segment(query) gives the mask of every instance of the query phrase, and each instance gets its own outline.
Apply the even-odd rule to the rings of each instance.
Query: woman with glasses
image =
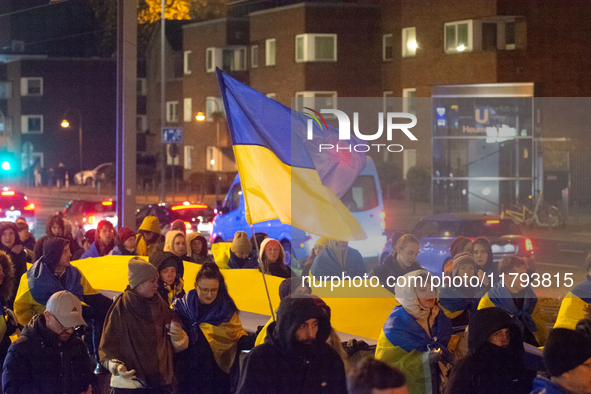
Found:
[[[194,290],[190,290],[183,298],[176,300],[173,304],[173,309],[179,317],[183,327],[189,335],[189,348],[175,356],[175,372],[179,385],[179,393],[231,393],[239,372],[237,355],[240,350],[252,347],[253,339],[249,337],[243,329],[239,316],[239,311],[229,293],[223,276],[215,263],[206,262],[202,266],[196,277]]]
[[[526,370],[523,359],[524,349],[521,331],[508,314],[501,309],[492,307],[476,311],[471,318],[469,328],[469,355],[462,360],[455,366],[445,394],[484,394],[489,393],[526,394],[531,391],[536,372]]]

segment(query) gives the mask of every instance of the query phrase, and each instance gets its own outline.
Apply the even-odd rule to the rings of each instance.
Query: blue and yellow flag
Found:
[[[226,112],[228,125],[246,204],[246,220],[250,224],[276,219],[311,233],[337,240],[365,240],[366,235],[361,225],[330,188],[323,185],[317,169],[300,136],[291,132],[292,113],[291,109],[240,83],[218,69],[217,73]]]

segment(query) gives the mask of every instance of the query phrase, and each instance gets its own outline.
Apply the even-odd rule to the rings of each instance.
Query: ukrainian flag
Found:
[[[322,184],[318,171],[306,148],[305,143],[298,134],[291,132],[292,116],[301,116],[292,113],[291,109],[240,83],[218,69],[217,73],[226,112],[228,125],[246,204],[246,220],[250,224],[276,219],[311,233],[337,240],[361,240],[367,238],[360,224],[331,190]]]

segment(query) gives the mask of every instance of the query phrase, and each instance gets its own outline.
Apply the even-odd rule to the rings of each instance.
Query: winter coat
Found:
[[[208,249],[207,240],[198,232],[194,232],[186,235],[187,250],[187,254],[191,257],[192,261],[198,264],[202,264],[206,262],[214,262],[213,259],[208,256]],[[201,243],[202,247],[201,251],[199,255],[194,254],[192,251],[191,244],[193,240],[197,240]]]
[[[295,273],[292,271],[290,267],[285,264],[285,252],[280,242],[274,239],[270,238],[265,238],[262,242],[260,246],[259,254],[260,264],[259,269],[266,274],[283,278],[287,278],[294,277]],[[265,271],[265,262],[264,258],[266,248],[272,243],[276,244],[279,248],[279,257],[274,263],[268,262],[266,266],[267,271]]]
[[[85,251],[81,257],[81,259],[92,258],[101,257],[97,247],[97,245],[96,241],[92,243],[88,250]]]
[[[243,369],[238,394],[282,394],[327,393],[342,394],[347,392],[344,364],[337,352],[329,346],[326,342],[330,334],[331,328],[328,316],[317,304],[312,298],[296,298],[286,297],[280,304],[276,321],[269,325],[264,344],[256,347],[250,352],[244,361]],[[311,318],[316,318],[318,322],[318,331],[315,340],[312,345],[301,345],[295,339],[295,333],[302,323]]]
[[[468,346],[469,354],[454,367],[447,389],[445,394],[528,394],[531,390],[533,380],[537,372],[527,370],[523,360],[524,350],[521,331],[512,321],[511,317],[499,308],[486,308],[475,313],[470,321]],[[488,342],[489,337],[497,331],[505,328],[509,328],[511,335],[509,346],[505,349]]]
[[[482,309],[490,307],[498,307],[507,313],[512,317],[513,321],[520,329],[523,335],[524,342],[528,343],[534,346],[543,346],[548,336],[548,331],[539,306],[537,296],[529,286],[516,294],[511,293],[507,287],[502,286],[502,282],[497,282],[492,289],[483,296],[479,304],[478,309]],[[523,300],[523,305],[519,310],[516,305],[516,301]]]
[[[21,276],[26,272],[27,268],[26,264],[27,262],[27,255],[23,248],[20,253],[14,253],[11,249],[0,242],[0,250],[5,252],[9,257],[12,264],[14,273],[12,294],[11,294],[6,302],[6,306],[12,310],[13,306]],[[13,230],[15,237],[15,241],[13,247],[17,245],[23,245],[19,237],[18,230],[15,224],[11,222],[0,222],[0,235],[6,230]]]
[[[246,259],[242,259],[237,257],[231,250],[229,250],[230,256],[228,263],[229,268],[234,269],[254,269],[259,267],[259,264],[257,256],[256,251],[252,251]]]
[[[562,328],[575,329],[577,322],[585,317],[585,307],[591,303],[591,276],[587,275],[586,279],[571,290],[567,294],[562,300],[560,308],[554,327],[555,328],[561,327]]]
[[[91,360],[84,342],[74,334],[64,343],[60,345],[58,336],[46,327],[46,322],[43,314],[34,317],[24,329],[21,336],[13,343],[8,352],[4,365],[2,378],[4,393],[9,394],[25,393],[29,394],[78,394],[87,390],[89,385],[95,385],[97,379],[93,373],[94,366]],[[98,389],[93,386],[93,392]]]
[[[569,394],[571,393],[556,383],[546,378],[542,377],[536,377],[533,383],[533,390],[530,394]]]
[[[394,308],[384,325],[379,337],[375,355],[376,359],[383,361],[400,370],[406,375],[409,394],[430,394],[438,390],[439,367],[430,360],[430,351],[434,349],[440,350],[444,358],[449,360],[450,355],[447,350],[447,346],[453,332],[451,323],[437,304],[429,310],[421,307],[416,297],[415,287],[411,284],[397,289],[396,299],[401,305]],[[428,273],[424,269],[405,274],[406,278]]]
[[[474,288],[470,286],[466,287],[455,287],[444,287],[439,290],[439,302],[447,317],[451,319],[453,327],[458,327],[467,326],[469,323],[470,316],[477,311],[480,300],[486,292],[486,288]]]
[[[60,238],[51,239],[53,249],[46,256],[42,256],[21,278],[14,306],[14,311],[18,318],[18,322],[22,325],[27,325],[34,315],[43,313],[48,299],[57,291],[67,290],[75,295],[83,302],[92,308],[99,320],[105,316],[111,304],[111,299],[103,295],[93,288],[79,269],[73,266],[68,266],[59,278],[54,275],[54,271],[61,256],[66,241]]]
[[[115,242],[116,244],[114,248],[109,252],[109,255],[123,255],[136,256],[137,254],[137,249],[132,252],[129,251],[122,245],[116,240]]]
[[[343,269],[339,263],[336,256],[330,247],[325,247],[315,259],[310,271],[313,276],[322,278],[326,276],[336,276],[341,277],[343,274],[351,277],[358,276],[363,277],[363,275],[367,273],[363,258],[358,250],[348,247],[347,258]]]
[[[238,353],[240,349],[241,338],[249,339],[242,326],[236,307],[229,296],[223,299],[221,293],[209,306],[200,303],[196,290],[191,290],[182,298],[175,301],[172,308],[180,318],[183,328],[189,336],[189,347],[175,356],[175,375],[179,383],[179,393],[232,393],[232,379],[238,378]]]
[[[137,242],[136,243],[137,252],[139,256],[149,256],[153,253],[158,250],[162,250],[164,241],[164,238],[161,233],[161,227],[157,217],[153,216],[146,216],[143,221],[138,230],[138,234],[136,237]],[[143,231],[147,231],[152,232],[158,234],[158,236],[152,243],[147,243],[142,232]]]
[[[410,272],[418,270],[422,268],[419,262],[415,261],[411,266],[407,268],[400,265],[397,260],[397,253],[395,250],[391,255],[387,257],[383,264],[379,265],[371,270],[369,276],[377,276],[381,284],[392,293],[395,293],[395,287],[396,279],[400,276],[402,276]],[[392,278],[388,281],[389,276]],[[389,281],[390,285],[387,285]]]
[[[65,231],[62,219],[55,216],[49,219],[46,226],[46,235],[40,238],[35,244],[34,250],[35,256],[38,260],[43,254],[43,247],[46,241],[51,238],[55,238],[51,230],[51,228],[54,224],[58,224],[62,230],[62,234],[65,234]],[[70,249],[72,256],[72,260],[76,260],[80,256],[83,249],[73,238],[70,234],[58,237],[69,241]],[[18,232],[17,235],[18,238]]]

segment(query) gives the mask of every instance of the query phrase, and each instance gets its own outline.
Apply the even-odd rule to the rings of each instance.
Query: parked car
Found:
[[[430,216],[422,219],[411,232],[419,239],[420,249],[417,259],[421,265],[434,274],[440,275],[446,262],[451,258],[449,248],[454,239],[459,235],[473,238],[484,236],[490,241],[492,248],[494,261],[498,261],[507,256],[515,255],[526,259],[528,263],[533,264],[534,252],[532,241],[522,234],[518,226],[510,219],[503,219],[499,216],[494,216],[482,214],[455,213]],[[392,251],[392,243],[389,239],[380,256],[381,264]]]
[[[385,218],[380,183],[373,160],[367,156],[367,164],[341,200],[361,224],[368,238],[366,240],[349,242],[350,246],[360,251],[363,257],[375,260],[368,265],[375,265],[380,252],[387,239],[383,233],[385,226]],[[245,204],[239,174],[235,179],[223,203],[220,202],[217,214],[213,224],[213,232],[210,238],[210,243],[216,242],[231,241],[236,231],[243,231],[250,235],[252,230],[245,217]],[[303,259],[308,256],[315,242],[319,237],[295,227],[281,223],[278,219],[253,224],[255,231],[267,233],[269,237],[280,241],[286,253],[286,263],[291,265],[291,253],[298,259]]]
[[[79,172],[74,175],[74,179],[76,184],[83,184],[92,185],[94,182],[105,179],[105,172],[110,169],[113,165],[113,163],[110,162],[106,163],[102,163],[92,170],[90,170]]]
[[[66,206],[63,210],[55,213],[72,222],[73,226],[72,231],[72,235],[79,243],[83,239],[85,232],[91,229],[95,229],[101,220],[107,220],[112,223],[116,227],[118,222],[116,212],[116,205],[115,201],[108,200],[104,201],[72,200]]]
[[[36,225],[35,204],[30,201],[27,196],[23,193],[7,187],[3,187],[0,192],[0,221],[7,221],[14,222],[19,217],[25,217],[31,232],[33,231]]]
[[[166,233],[170,228],[171,223],[176,220],[183,220],[187,233],[198,232],[202,234],[206,239],[210,236],[212,229],[212,222],[215,215],[213,210],[207,204],[185,202],[181,204],[167,204],[163,203],[146,205],[137,210],[136,219],[138,229],[146,216],[156,216],[162,227],[163,233]]]

